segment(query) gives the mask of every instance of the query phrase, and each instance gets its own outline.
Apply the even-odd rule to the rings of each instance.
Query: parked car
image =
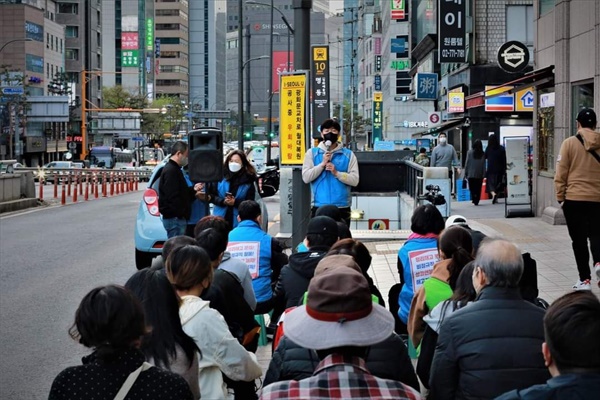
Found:
[[[66,175],[65,169],[75,168],[74,163],[70,161],[54,161],[46,164],[40,169],[34,172],[34,180],[39,181],[44,184],[49,183],[54,183],[54,179],[55,175]]]
[[[135,261],[137,269],[142,269],[150,266],[153,258],[161,254],[163,245],[167,239],[167,233],[163,226],[159,211],[158,198],[158,188],[162,171],[164,166],[170,157],[167,157],[155,168],[149,180],[147,188],[144,192],[138,209],[134,231],[135,253]],[[255,200],[260,204],[262,212],[263,230],[268,231],[268,212],[265,204],[260,196],[258,188],[256,188],[256,195]]]

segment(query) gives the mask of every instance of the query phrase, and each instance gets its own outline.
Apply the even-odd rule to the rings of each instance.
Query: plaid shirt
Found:
[[[312,377],[297,381],[293,380],[273,383],[264,388],[260,398],[264,400],[287,399],[393,399],[417,400],[421,398],[420,394],[412,388],[397,381],[381,379],[370,374],[365,365],[365,361],[361,358],[347,357],[337,354],[328,356],[319,363]]]

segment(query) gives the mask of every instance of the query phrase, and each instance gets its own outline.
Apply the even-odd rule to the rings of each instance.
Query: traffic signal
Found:
[[[245,131],[244,136],[246,139],[250,139],[251,137],[251,132],[246,132]]]

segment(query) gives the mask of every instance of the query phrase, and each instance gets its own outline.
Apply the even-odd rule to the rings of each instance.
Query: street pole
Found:
[[[270,32],[269,71],[269,96],[268,105],[267,128],[267,164],[269,164],[271,159],[271,147],[272,113],[273,79],[273,34],[274,12],[274,0],[271,0],[270,9]],[[288,49],[288,58],[289,56],[289,47]]]
[[[311,193],[308,185],[302,181],[302,168],[292,168],[292,244],[294,249],[298,244],[304,240],[310,215]],[[295,31],[299,33],[295,36],[294,46],[295,57],[294,64],[295,70],[310,70],[310,13],[312,6],[312,0],[293,0],[292,6],[294,10]],[[306,118],[310,118],[310,108],[307,103],[305,112]],[[282,216],[288,210],[281,211]],[[310,137],[305,131],[305,137]],[[281,204],[287,203],[282,201]]]
[[[244,147],[244,137],[243,126],[244,122],[243,99],[243,33],[243,21],[244,23],[243,14],[244,0],[239,0],[238,3],[238,74],[238,149],[243,151]]]

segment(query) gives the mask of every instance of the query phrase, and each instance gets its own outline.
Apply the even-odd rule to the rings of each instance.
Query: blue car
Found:
[[[135,261],[137,269],[142,269],[150,266],[153,258],[161,254],[163,246],[167,238],[167,233],[163,226],[159,210],[158,197],[158,189],[161,173],[164,166],[170,157],[166,157],[162,162],[155,167],[149,180],[148,185],[143,194],[138,210],[134,232],[135,250]],[[266,207],[256,189],[256,201],[261,205],[263,220],[263,228],[266,232],[268,228],[268,215]]]

